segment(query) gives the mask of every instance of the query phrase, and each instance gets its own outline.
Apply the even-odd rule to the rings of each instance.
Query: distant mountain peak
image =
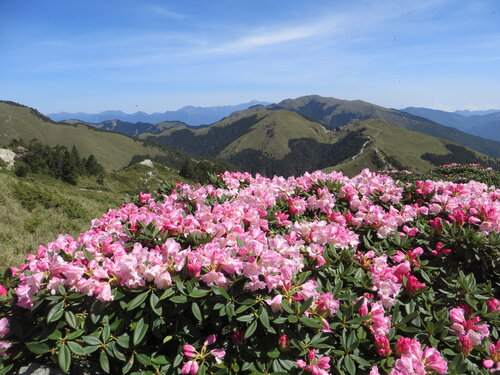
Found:
[[[55,121],[75,120],[77,119],[87,123],[98,124],[110,120],[118,120],[131,123],[135,123],[140,122],[154,124],[165,121],[178,121],[195,126],[211,124],[225,117],[229,116],[232,112],[248,108],[260,104],[265,106],[271,103],[253,100],[252,101],[235,105],[203,107],[189,105],[174,111],[148,113],[141,111],[129,114],[119,110],[108,110],[95,114],[91,114],[82,112],[74,113],[69,113],[65,112],[48,114],[48,117]]]

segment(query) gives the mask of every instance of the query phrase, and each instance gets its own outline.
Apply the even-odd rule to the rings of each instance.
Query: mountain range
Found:
[[[500,110],[478,111],[461,111],[449,112],[427,108],[415,107],[408,107],[401,110],[401,111],[425,118],[438,123],[458,129],[464,132],[498,141],[500,141]]]
[[[147,157],[164,164],[179,169],[186,162],[206,158],[222,160],[241,170],[268,175],[295,175],[318,169],[337,169],[353,175],[366,167],[373,169],[404,169],[423,171],[438,165],[452,163],[479,163],[499,168],[500,147],[500,143],[468,134],[409,113],[382,107],[362,101],[349,101],[312,95],[293,99],[287,99],[276,104],[254,106],[234,112],[223,119],[207,126],[191,126],[179,121],[161,122],[156,124],[127,122],[115,120],[90,125],[75,121],[55,123],[35,110],[15,103],[0,102],[0,145],[15,137],[28,139],[37,138],[43,143],[51,144],[76,145],[84,156],[91,152],[108,169],[118,169]]]
[[[124,122],[135,123],[140,122],[154,124],[165,121],[178,121],[195,126],[210,124],[220,120],[235,111],[241,110],[256,105],[263,104],[265,105],[270,103],[254,100],[249,102],[230,106],[199,107],[195,106],[186,106],[174,111],[167,111],[163,113],[153,113],[149,114],[141,111],[130,114],[117,110],[104,111],[97,114],[91,114],[82,112],[74,113],[70,113],[64,112],[47,114],[48,117],[57,122],[67,120],[80,120],[84,122],[95,124],[110,120],[119,120]]]

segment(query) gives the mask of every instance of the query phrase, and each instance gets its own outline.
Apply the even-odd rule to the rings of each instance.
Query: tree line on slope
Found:
[[[24,177],[29,173],[39,173],[48,175],[70,184],[76,184],[78,176],[97,176],[98,180],[102,180],[104,173],[104,168],[92,154],[87,158],[81,157],[75,145],[70,151],[67,147],[61,145],[53,146],[44,145],[35,139],[27,143],[21,139],[11,141],[9,146],[17,151],[17,158],[15,166],[15,174],[20,177]]]

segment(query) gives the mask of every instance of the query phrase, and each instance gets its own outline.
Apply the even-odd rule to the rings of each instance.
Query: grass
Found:
[[[451,153],[445,146],[451,142],[425,134],[409,130],[398,126],[392,125],[380,120],[366,120],[355,124],[346,126],[345,129],[356,130],[363,129],[364,134],[371,137],[371,141],[367,145],[366,149],[354,160],[349,159],[326,170],[341,170],[348,175],[352,176],[358,173],[365,168],[372,170],[391,169],[404,169],[423,172],[435,167],[433,164],[426,160],[422,159],[422,155],[426,153],[431,153],[441,155]],[[488,157],[482,153],[474,152],[478,157],[486,160]]]
[[[121,134],[102,131],[82,124],[74,125],[54,123],[36,115],[34,111],[27,107],[0,102],[0,146],[9,144],[13,138],[21,138],[28,142],[34,138],[38,139],[41,143],[53,146],[58,145],[64,145],[70,149],[74,144],[81,155],[87,157],[92,153],[108,171],[119,170],[127,166],[134,155],[148,155],[152,157],[160,155],[170,155],[170,152],[150,145],[145,145],[143,142]]]
[[[47,176],[30,174],[25,178],[19,178],[9,171],[0,170],[0,268],[20,265],[27,254],[35,252],[39,246],[55,240],[60,233],[75,236],[90,228],[91,220],[100,216],[111,208],[118,208],[127,196],[132,196],[141,191],[156,191],[162,180],[173,181],[185,181],[176,171],[157,164],[152,168],[137,164],[121,171],[106,175],[103,185],[98,185],[94,178],[81,179],[76,186],[69,185]]]

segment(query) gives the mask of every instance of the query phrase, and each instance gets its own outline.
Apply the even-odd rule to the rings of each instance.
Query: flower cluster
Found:
[[[489,369],[497,367],[499,347],[489,345],[490,357],[482,357],[472,349],[495,338],[493,328],[500,306],[486,280],[489,272],[495,272],[495,239],[500,229],[500,190],[474,181],[463,184],[429,180],[404,185],[387,176],[365,170],[351,179],[339,173],[316,172],[290,178],[253,176],[247,173],[224,172],[209,186],[192,186],[182,183],[169,187],[169,194],[140,194],[135,200],[92,221],[91,229],[74,238],[65,234],[28,256],[25,264],[12,269],[11,302],[3,307],[12,327],[15,311],[30,310],[39,332],[59,331],[44,338],[34,335],[26,346],[34,355],[57,355],[60,364],[67,363],[72,353],[80,358],[98,351],[104,369],[109,358],[141,371],[149,366],[173,365],[183,374],[193,374],[233,365],[233,371],[278,372],[303,371],[322,375],[332,371],[356,374],[356,366],[372,373],[409,374],[445,374],[450,353],[463,354]],[[14,339],[0,343],[1,355],[11,346],[20,353],[27,349]],[[0,320],[0,337],[12,338],[5,318]],[[141,357],[141,343],[157,357],[147,360]],[[95,306],[106,306],[111,313],[101,320]],[[63,332],[73,332],[76,341],[62,336]],[[161,345],[166,357],[156,353]],[[81,302],[72,304],[71,298],[81,298]]]

